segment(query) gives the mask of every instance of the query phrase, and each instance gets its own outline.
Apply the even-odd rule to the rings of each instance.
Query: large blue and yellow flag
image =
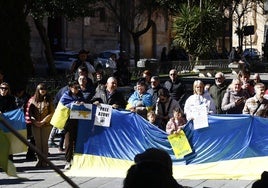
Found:
[[[0,166],[8,175],[13,176],[17,176],[16,169],[12,161],[8,160],[8,156],[11,154],[25,152],[27,148],[25,144],[22,142],[12,133],[0,122],[0,143],[1,147],[0,162]],[[23,109],[17,109],[12,111],[1,114],[2,117],[20,134],[26,138],[27,134],[26,123],[25,124],[24,114],[22,110]]]
[[[177,160],[165,132],[152,125],[147,121],[138,115],[130,112],[113,110],[110,127],[102,127],[93,125],[94,120],[79,120],[78,136],[73,164],[71,170],[66,174],[77,176],[125,177],[128,169],[133,163],[135,155],[153,147],[166,150],[170,155],[173,161],[173,174],[176,179],[258,179],[260,174],[264,171],[268,169],[264,164],[268,164],[268,119],[246,115],[230,115],[208,116],[209,127],[201,129],[193,130],[193,122],[188,122],[184,130],[193,152]]]

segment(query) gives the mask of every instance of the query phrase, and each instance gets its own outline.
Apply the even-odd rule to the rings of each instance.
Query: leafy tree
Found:
[[[69,0],[65,1],[61,0],[28,0],[25,5],[26,6],[25,11],[25,15],[30,15],[33,17],[35,25],[38,31],[44,45],[45,49],[45,54],[49,69],[49,72],[53,75],[56,73],[55,68],[53,61],[52,51],[50,46],[49,39],[47,33],[46,28],[44,25],[43,21],[45,17],[50,17],[52,18],[58,16],[62,16],[69,20],[73,20],[80,17],[84,17],[90,15],[91,8],[90,10],[88,4],[95,2],[95,0]]]
[[[30,47],[29,43],[30,39],[30,30],[23,12],[24,8],[24,1],[8,0],[10,1],[0,1],[0,18],[1,22],[0,27],[1,32],[0,39],[0,69],[4,71],[6,81],[10,84],[12,89],[22,88],[26,86],[28,77],[32,74],[32,64],[30,54]]]
[[[191,7],[187,4],[182,5],[179,11],[178,16],[175,16],[172,30],[174,35],[174,45],[180,46],[186,50],[191,58],[203,56],[215,49],[216,41],[217,37],[218,37],[222,20],[221,12],[210,2],[204,2],[201,10],[199,6],[194,5]]]
[[[125,32],[131,35],[134,44],[135,52],[134,58],[136,63],[140,57],[140,43],[139,38],[148,31],[151,27],[153,23],[152,18],[160,14],[171,14],[175,12],[178,8],[179,3],[175,0],[148,0],[144,1],[128,0],[113,1],[109,0],[101,0],[100,2],[106,7],[114,14],[116,19],[120,25],[121,32]]]

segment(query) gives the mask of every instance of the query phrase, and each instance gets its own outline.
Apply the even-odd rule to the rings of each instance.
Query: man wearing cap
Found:
[[[80,50],[78,55],[78,59],[73,62],[70,72],[72,73],[70,74],[74,74],[74,77],[76,81],[78,78],[78,71],[77,73],[78,67],[83,66],[87,67],[88,71],[88,78],[90,78],[93,82],[94,80],[94,76],[92,75],[96,72],[95,69],[87,60],[88,55],[89,51],[87,51],[83,49],[81,50]]]

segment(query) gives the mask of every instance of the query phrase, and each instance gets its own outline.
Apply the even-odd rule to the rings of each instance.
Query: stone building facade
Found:
[[[243,1],[241,5],[242,5],[247,8],[245,12],[246,12],[241,18],[241,23],[240,28],[244,26],[253,26],[254,28],[253,34],[248,35],[243,37],[243,45],[242,49],[249,48],[253,48],[257,49],[261,53],[259,54],[264,56],[265,50],[265,46],[267,46],[267,36],[268,20],[267,13],[264,9],[264,7],[262,3],[256,3],[248,1]],[[233,29],[232,27],[233,35],[232,45],[235,47],[238,46],[238,37],[236,33],[235,34],[236,29],[238,26],[237,16],[235,13],[233,16]],[[241,10],[237,12],[241,12],[243,10]]]
[[[97,54],[104,50],[119,49],[120,34],[119,31],[119,24],[115,22],[105,18],[111,16],[101,10],[101,11],[91,17],[81,18],[72,21],[68,21],[62,17],[52,19],[48,18],[44,20],[44,26],[46,27],[53,51],[70,50],[78,51],[83,48],[89,50],[93,54]],[[140,38],[140,52],[141,58],[159,58],[163,47],[169,47],[170,43],[170,23],[166,17],[159,15],[153,19],[154,23],[150,30]],[[44,48],[31,16],[27,18],[31,31],[31,39],[30,44],[32,49],[31,54],[33,58],[44,59]],[[128,52],[130,55],[134,55],[134,48],[132,38],[129,36],[130,46]]]

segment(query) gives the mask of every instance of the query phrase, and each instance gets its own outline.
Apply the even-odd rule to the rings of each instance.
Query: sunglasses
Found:
[[[8,90],[10,88],[4,87],[0,87],[1,90]]]

